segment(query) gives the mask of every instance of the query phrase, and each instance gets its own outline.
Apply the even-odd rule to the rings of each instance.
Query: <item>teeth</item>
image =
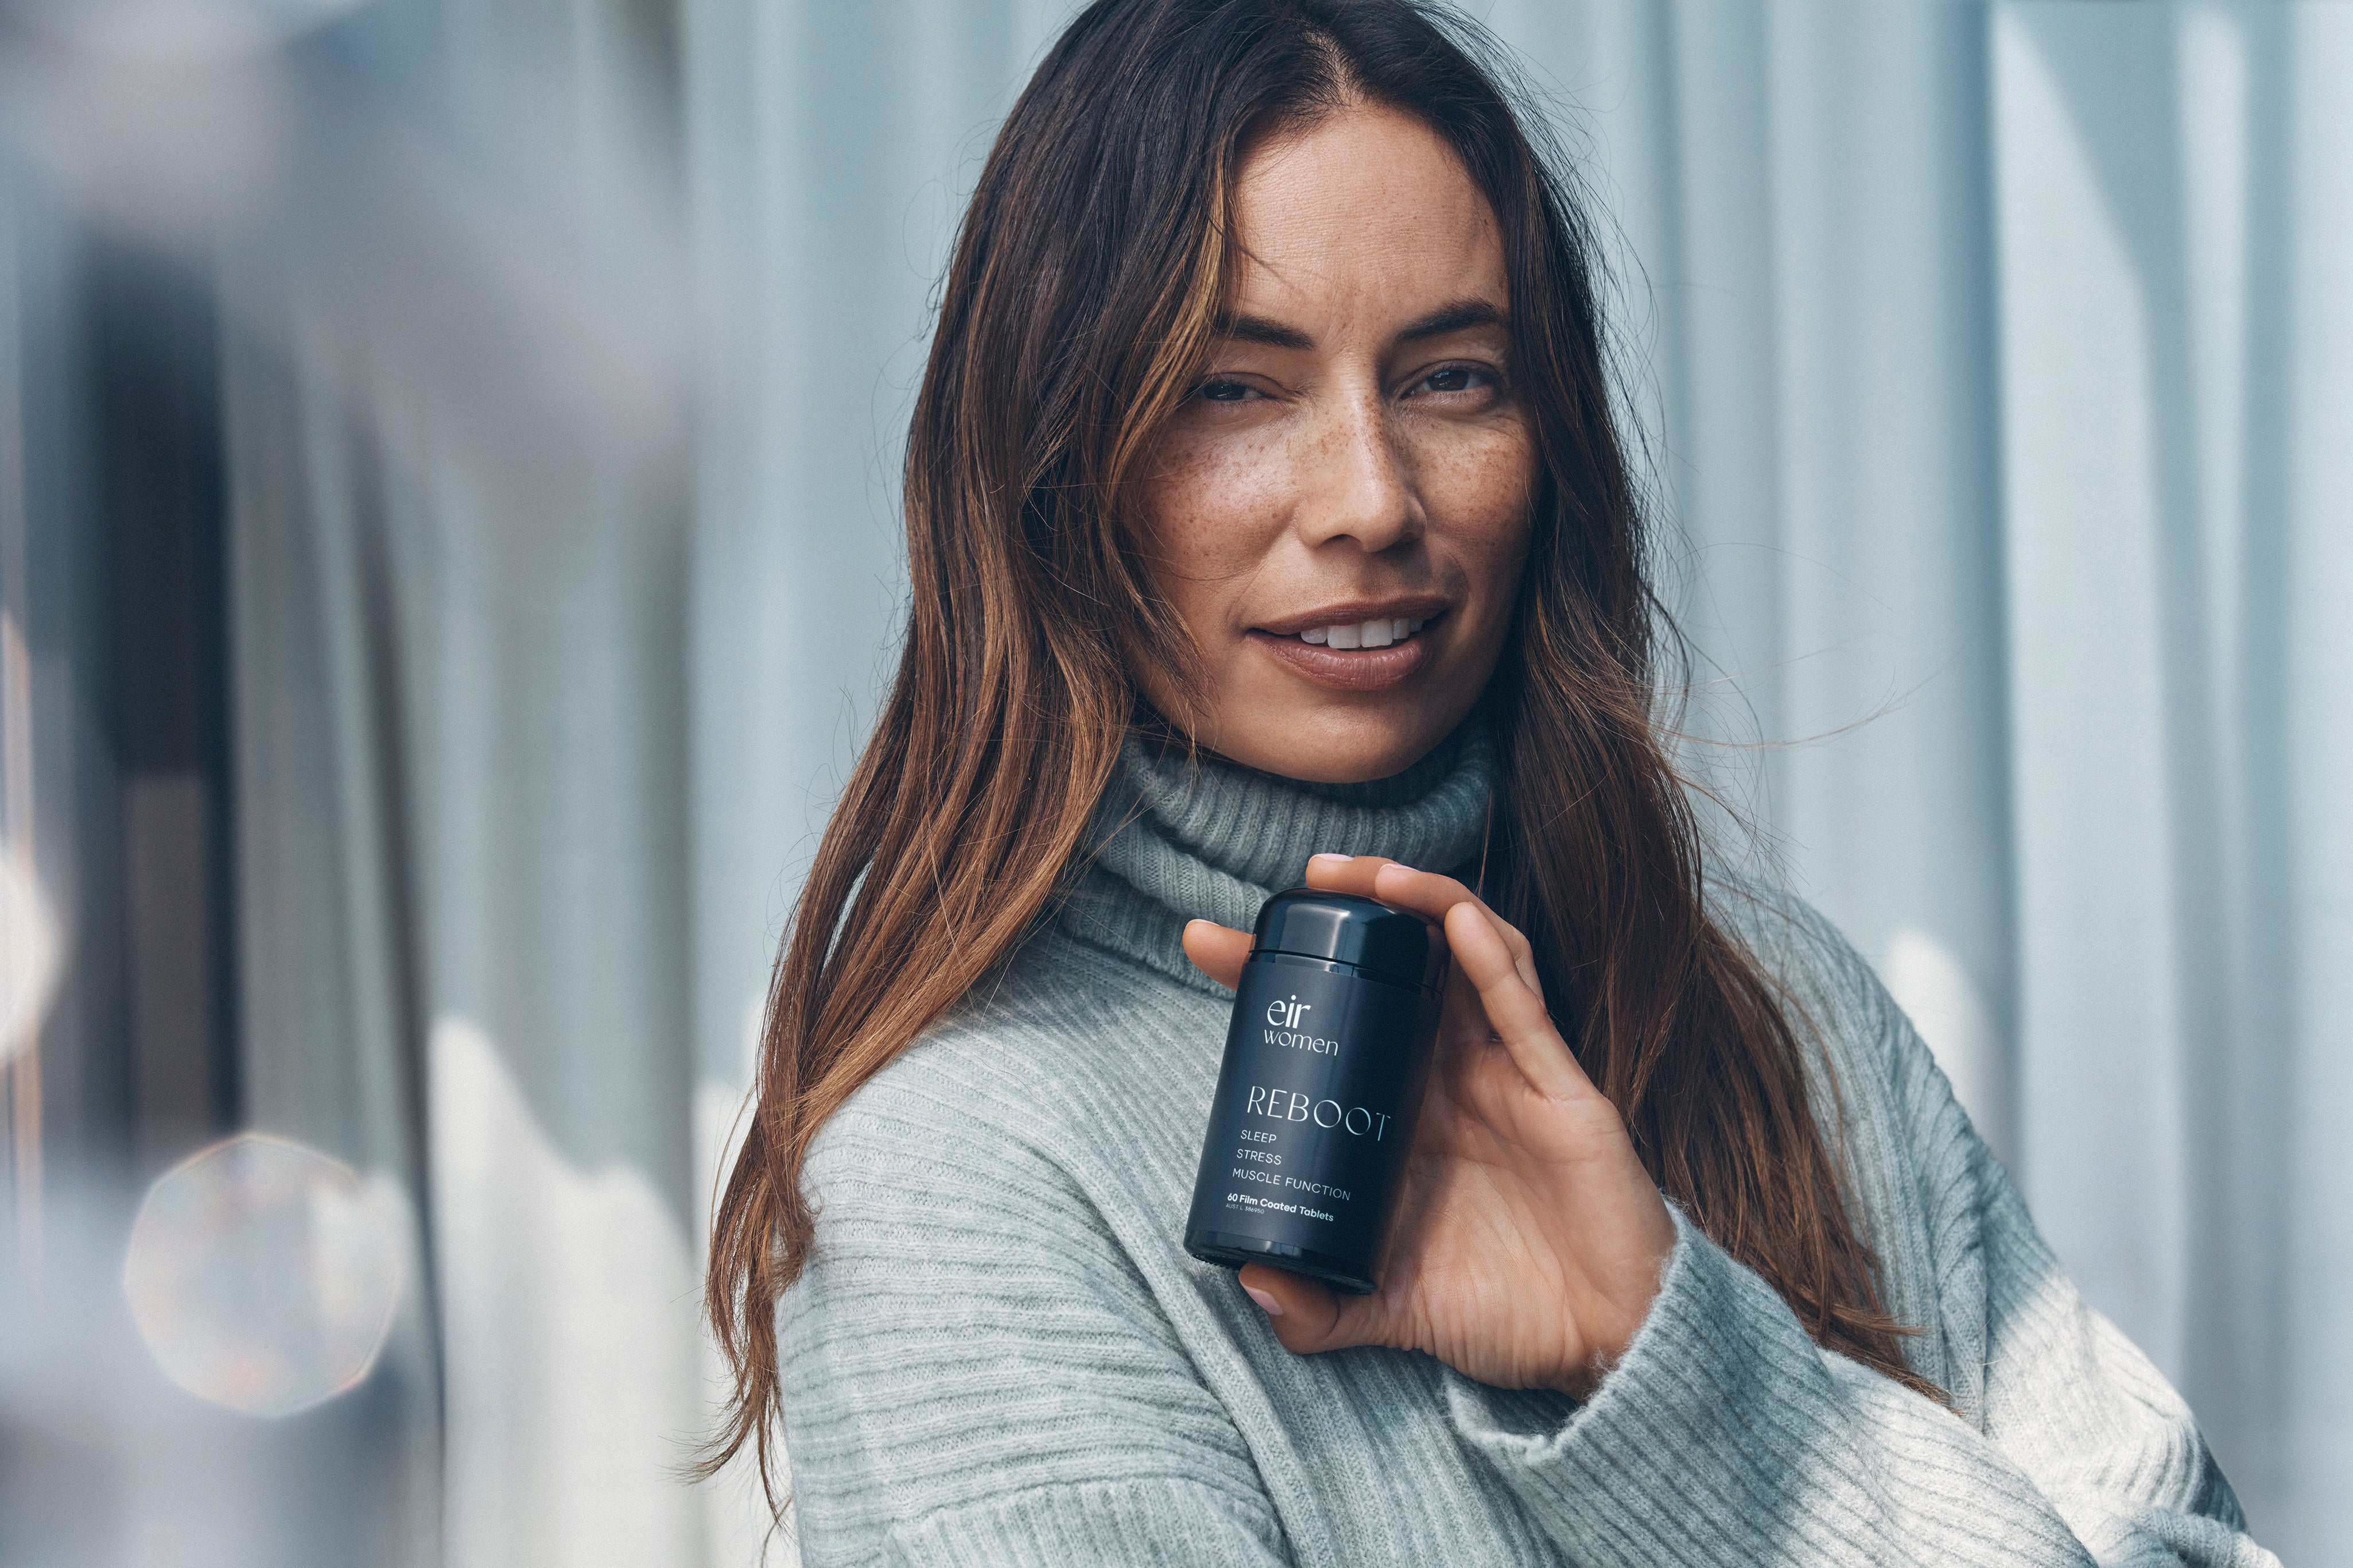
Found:
[[[1309,629],[1299,634],[1302,640],[1309,644],[1346,650],[1382,647],[1405,639],[1419,631],[1427,623],[1426,619],[1398,617],[1369,620],[1362,623]]]

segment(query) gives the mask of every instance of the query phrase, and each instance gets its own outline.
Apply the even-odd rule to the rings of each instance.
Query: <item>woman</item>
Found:
[[[2076,1297],[1908,1025],[1849,947],[1806,910],[1704,874],[1692,817],[1652,726],[1652,624],[1637,501],[1609,413],[1583,233],[1496,89],[1451,33],[1402,0],[1101,0],[1060,39],[1000,133],[961,236],[911,437],[906,491],[913,602],[898,680],[817,858],[773,984],[755,1116],[717,1218],[709,1300],[738,1382],[728,1453],[784,1423],[807,1561],[1261,1563],[2263,1561],[2184,1407],[2150,1365]],[[1257,1264],[1234,1275],[1189,1259],[1178,1245],[1245,934],[1268,892],[1296,882],[1375,896],[1440,923],[1454,960],[1435,1073],[1379,1292],[1352,1299]]]

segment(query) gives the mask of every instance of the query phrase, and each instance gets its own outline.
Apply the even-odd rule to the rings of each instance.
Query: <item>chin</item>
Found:
[[[1336,784],[1365,783],[1390,777],[1407,770],[1438,745],[1459,724],[1461,715],[1444,716],[1418,711],[1407,713],[1348,713],[1296,719],[1293,722],[1231,726],[1228,733],[1205,739],[1212,750],[1259,771],[1304,782]]]

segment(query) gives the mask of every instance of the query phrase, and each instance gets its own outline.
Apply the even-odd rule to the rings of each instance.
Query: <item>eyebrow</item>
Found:
[[[1448,303],[1411,323],[1398,334],[1397,342],[1405,342],[1444,335],[1475,327],[1508,325],[1503,310],[1484,300],[1467,299]],[[1213,323],[1213,333],[1223,338],[1294,351],[1313,351],[1315,340],[1301,330],[1267,318],[1245,314],[1219,314]]]
[[[1448,303],[1406,328],[1398,336],[1400,342],[1444,335],[1480,326],[1507,326],[1507,319],[1503,310],[1488,300],[1478,299],[1467,299]]]
[[[1212,332],[1220,337],[1288,350],[1311,351],[1315,345],[1312,337],[1301,331],[1266,318],[1250,315],[1229,315],[1220,313],[1213,322]]]

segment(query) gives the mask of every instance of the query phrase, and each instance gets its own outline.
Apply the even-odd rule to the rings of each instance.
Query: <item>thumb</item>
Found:
[[[1189,960],[1211,979],[1230,989],[1238,988],[1241,972],[1250,955],[1253,940],[1250,933],[1228,928],[1206,920],[1196,919],[1187,922],[1182,933],[1182,943]]]
[[[1272,1331],[1287,1350],[1302,1355],[1354,1346],[1385,1342],[1386,1315],[1379,1295],[1340,1295],[1320,1282],[1254,1262],[1239,1271],[1241,1287],[1266,1313]]]

